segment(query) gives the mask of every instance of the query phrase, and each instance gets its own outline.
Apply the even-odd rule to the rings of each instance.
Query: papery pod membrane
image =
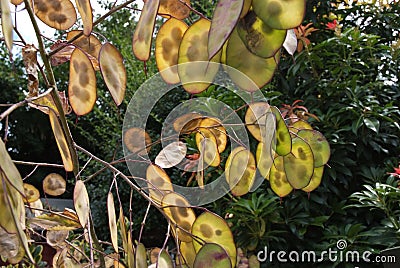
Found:
[[[20,174],[18,170],[12,160],[5,146],[4,142],[0,138],[0,176],[2,173],[4,177],[1,178],[5,179],[8,183],[10,183],[13,188],[22,195],[24,195],[24,191],[23,182]]]
[[[186,157],[187,149],[186,143],[179,141],[175,141],[165,146],[159,153],[156,157],[154,161],[155,164],[162,168],[170,168],[175,166],[179,164]]]
[[[147,268],[147,258],[146,249],[144,245],[145,244],[139,243],[136,248],[135,253],[135,268]]]
[[[192,113],[183,114],[174,120],[173,127],[176,132],[180,134],[185,134],[193,132],[199,127],[201,122],[203,119],[203,115],[194,112]]]
[[[156,263],[152,264],[153,265],[148,267],[151,267],[168,268],[173,268],[175,267],[173,263],[170,255],[164,250],[162,250],[160,254],[158,259],[157,259]]]
[[[208,38],[208,58],[210,59],[220,51],[223,45],[224,45],[235,26],[236,25],[242,10],[244,2],[244,0],[219,0],[217,6],[215,7],[212,20]]]
[[[292,150],[290,154],[284,156],[284,168],[286,175],[288,181],[294,189],[299,189],[303,188],[308,185],[310,181],[313,174],[314,168],[314,158],[312,150],[310,146],[303,140],[300,138],[296,137],[292,139]]]
[[[149,194],[152,199],[157,202],[160,203],[164,195],[170,192],[173,192],[173,187],[170,179],[166,172],[161,168],[156,165],[151,164],[153,165],[149,165],[146,171],[146,179],[148,183],[149,190]]]
[[[225,177],[227,178],[231,177],[230,176],[229,172],[232,161],[235,155],[239,152],[243,150],[246,150],[246,148],[242,146],[237,146],[239,147],[234,148],[229,155],[225,163]]]
[[[269,174],[273,164],[273,154],[272,150],[270,146],[266,146],[263,142],[260,142],[257,147],[256,152],[256,158],[257,168],[260,172],[261,176],[268,180],[269,180]]]
[[[323,135],[323,134],[316,130],[313,130],[303,129],[296,134],[310,145],[312,152],[314,156],[314,166],[316,167],[320,167],[326,164],[327,164],[328,161],[330,157],[330,147],[328,142],[324,136]]]
[[[193,264],[196,256],[196,252],[195,250],[192,242],[180,242],[179,245],[180,256],[177,255],[177,259],[176,263],[179,264],[185,264],[189,267],[193,267]]]
[[[54,136],[61,156],[64,167],[65,170],[69,172],[74,170],[73,169],[73,163],[71,153],[67,144],[66,138],[60,123],[57,115],[51,110],[50,109],[49,117]]]
[[[97,94],[96,79],[95,72],[90,60],[84,52],[79,49],[75,49],[71,56],[69,74],[69,79],[68,94],[70,103],[73,110],[78,116],[84,115],[90,112],[93,108],[95,104],[97,98]]]
[[[293,133],[297,134],[299,130],[306,129],[312,130],[313,129],[311,125],[305,121],[303,120],[298,120],[289,126],[290,131]]]
[[[105,83],[107,87],[110,92],[113,99],[117,106],[121,104],[124,98],[126,89],[127,80],[126,71],[122,56],[118,49],[110,43],[105,43],[102,47],[99,54],[99,58],[100,70]]]
[[[141,128],[134,127],[126,130],[123,135],[123,141],[128,150],[132,153],[142,155],[146,154],[150,149],[151,139],[149,135],[145,130]]]
[[[190,0],[160,0],[160,5],[158,10],[158,14],[163,16],[166,17],[171,17],[182,20],[188,17],[190,13]]]
[[[187,24],[180,20],[174,18],[170,18],[161,26],[157,34],[155,42],[155,57],[157,66],[161,76],[167,84],[175,84],[180,82],[177,66],[178,62],[178,54],[180,45],[184,34],[188,28]]]
[[[2,33],[7,47],[10,53],[11,53],[13,45],[13,26],[10,7],[10,3],[9,0],[2,0],[0,1],[1,13],[1,17]]]
[[[225,249],[221,246],[217,244],[213,243],[206,243],[201,247],[196,256],[193,267],[196,268],[210,267],[217,268],[228,268],[232,267],[232,264],[229,256]]]
[[[20,243],[18,235],[15,233],[8,233],[5,229],[0,226],[0,256],[4,258],[10,258],[15,257],[18,253],[20,247]]]
[[[220,120],[217,118],[215,118],[208,117],[203,119],[200,123],[200,131],[202,131],[202,129],[207,129],[212,132],[212,133],[215,137],[217,144],[219,154],[220,153],[221,153],[225,150],[227,143],[227,138],[226,131]]]
[[[208,61],[208,35],[211,24],[211,22],[205,18],[201,18],[191,25],[185,33],[181,42],[178,55],[178,73],[184,89],[189,93],[196,94],[201,92],[208,88],[218,71],[218,66],[214,64],[210,65]],[[220,62],[221,53],[217,53],[209,62]],[[186,63],[192,63],[190,64],[184,64]]]
[[[229,170],[228,175],[226,179],[230,187],[231,193],[235,196],[241,196],[249,192],[254,182],[256,173],[256,164],[255,159],[252,153],[246,149],[247,150],[242,150],[234,155],[230,163],[225,168]]]
[[[289,29],[294,28],[298,26],[302,23],[305,12],[306,4],[306,0],[252,0],[252,6],[254,11],[260,19],[261,19],[272,28],[277,29]]]
[[[150,56],[151,42],[153,37],[153,33],[160,0],[147,0],[144,4],[142,9],[141,14],[134,33],[132,46],[134,55],[141,61],[147,61]]]
[[[30,215],[32,215],[33,216],[28,216],[28,218],[31,217],[36,217],[43,214],[43,208],[44,210],[43,204],[40,198],[34,202],[29,203],[30,210],[32,211]]]
[[[100,50],[102,46],[101,42],[98,40],[99,39],[92,34],[87,37],[88,36],[81,36],[74,40],[72,43],[73,44],[92,56],[96,59],[98,59]],[[67,33],[67,37],[66,38],[68,41],[74,38],[78,35],[82,33],[82,31],[80,30],[72,30]]]
[[[181,195],[174,192],[172,192],[165,195],[162,200],[161,204],[164,212],[167,217],[175,224],[180,227],[176,229],[175,234],[180,241],[187,242],[191,242],[192,238],[190,234],[191,228],[196,218],[196,216],[188,201]]]
[[[108,220],[110,232],[111,240],[112,245],[115,252],[117,253],[119,252],[118,245],[118,237],[117,224],[115,207],[114,202],[113,194],[109,191],[107,198],[107,206]]]
[[[34,0],[34,7],[35,15],[43,22],[49,26],[58,30],[66,30],[70,28],[70,27],[74,25],[77,19],[77,15],[74,6],[70,0],[50,0],[52,1],[44,0]]]
[[[243,7],[241,12],[240,17],[241,18],[245,17],[249,11],[251,7],[252,0],[244,0],[244,2]]]
[[[276,53],[282,46],[284,42],[286,35],[286,30],[280,30],[274,29],[264,23],[261,19],[257,17],[254,11],[250,11],[244,18],[239,21],[237,30],[240,37],[243,42],[248,50],[254,54],[260,57],[266,58],[273,57]]]
[[[29,203],[34,202],[40,198],[40,194],[38,189],[32,185],[27,183],[25,183],[23,184],[25,196],[24,198],[24,202]]]
[[[276,146],[275,150],[277,154],[283,156],[287,155],[291,152],[292,146],[292,140],[290,135],[289,130],[278,108],[274,106],[271,106],[271,110],[274,115],[275,115],[276,121]]]
[[[125,254],[125,256],[124,260],[128,267],[136,267],[134,266],[135,258],[134,249],[132,243],[131,237],[127,232],[127,227],[125,222],[125,218],[123,214],[123,209],[120,205],[119,220],[120,232],[121,236],[122,244]]]
[[[85,36],[89,36],[92,30],[93,26],[93,18],[92,7],[90,1],[91,0],[75,0],[76,2],[77,7],[82,19],[83,27],[83,32]]]
[[[14,5],[18,5],[22,3],[23,2],[25,1],[23,0],[11,0],[10,2]]]
[[[73,196],[74,206],[80,222],[81,226],[85,228],[85,227],[89,220],[90,212],[89,196],[85,185],[83,181],[81,180],[77,180],[75,186]]]
[[[207,211],[198,216],[193,224],[192,229],[192,234],[200,239],[200,241],[204,241],[206,243],[214,243],[220,245],[228,254],[230,258],[233,267],[236,263],[236,247],[233,239],[233,235],[230,229],[225,220],[216,214]],[[193,239],[193,246],[197,254],[202,246],[197,240]]]
[[[213,133],[209,130],[204,128],[200,128],[198,133],[196,133],[196,143],[199,150],[202,161],[208,165],[206,166],[211,166],[215,167],[219,166],[220,162],[220,156],[218,150],[217,141]]]
[[[322,167],[318,167],[314,168],[313,176],[311,178],[310,182],[306,187],[302,188],[302,190],[308,193],[316,189],[320,184],[322,179],[324,168],[324,166],[320,166]]]
[[[240,71],[251,79],[255,83],[256,87],[248,80],[237,77],[236,72],[228,71],[228,73],[235,84],[247,91],[252,92],[258,90],[268,83],[272,78],[275,72],[280,53],[276,53],[274,57],[268,58],[262,58],[250,52],[246,47],[239,36],[236,26],[229,39],[226,50],[226,64]]]
[[[270,106],[268,103],[264,102],[255,102],[250,104],[246,112],[245,117],[245,121],[246,127],[250,133],[254,138],[260,142],[262,141],[262,136],[263,138],[264,133],[261,132],[261,128],[265,128],[267,114],[270,113]]]
[[[11,264],[16,266],[24,259],[26,251],[22,245],[20,245],[18,249],[18,251],[16,255],[7,259],[7,262]]]
[[[286,176],[285,170],[283,164],[283,156],[277,156],[274,160],[274,162],[271,168],[269,176],[269,180],[271,187],[271,188],[280,198],[287,196],[293,189],[293,188],[289,183]]]
[[[66,182],[64,178],[60,175],[56,173],[49,173],[44,179],[42,184],[43,186],[43,191],[47,194],[54,196],[58,196],[62,194],[66,191]]]
[[[65,244],[65,240],[67,239],[69,235],[69,231],[67,230],[58,230],[56,231],[52,230],[48,230],[46,233],[46,243],[54,248],[58,247],[62,247],[63,244]]]

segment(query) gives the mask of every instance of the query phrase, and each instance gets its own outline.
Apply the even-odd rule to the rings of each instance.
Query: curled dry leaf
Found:
[[[56,247],[58,247],[64,244],[64,241],[68,238],[69,232],[69,230],[56,230],[58,231],[52,230],[48,230],[46,234],[46,240],[49,245],[55,248]]]
[[[76,0],[76,4],[79,12],[82,18],[83,26],[84,27],[83,32],[85,36],[89,36],[92,30],[93,26],[93,18],[92,7],[90,1],[91,0]]]
[[[113,99],[117,106],[121,104],[123,100],[125,95],[127,79],[126,75],[126,71],[121,53],[119,52],[117,48],[110,43],[105,43],[102,47],[99,54],[99,60],[101,73],[103,77],[105,83],[112,96]]]
[[[22,48],[22,55],[25,68],[28,78],[28,88],[29,92],[28,97],[35,97],[38,95],[39,79],[38,81],[37,53],[37,49],[32,45],[28,44]]]
[[[77,180],[76,183],[74,190],[74,206],[80,222],[81,226],[85,227],[88,222],[89,218],[90,211],[89,198],[87,190],[82,180]]]
[[[90,112],[93,108],[95,104],[97,97],[96,79],[95,72],[92,66],[91,62],[85,53],[81,49],[76,48],[71,56],[69,79],[68,93],[71,106],[74,112],[79,116],[84,115]]]
[[[65,135],[59,121],[58,117],[55,113],[54,111],[50,110],[49,115],[49,117],[54,136],[56,140],[58,148],[60,152],[64,167],[66,171],[73,171],[73,163],[71,153],[68,147]]]
[[[58,30],[66,30],[70,28],[76,21],[77,17],[74,5],[72,3],[70,0],[53,0],[49,1],[45,0],[34,0],[34,10],[37,17],[42,21],[49,26]]]
[[[64,178],[60,175],[56,173],[51,173],[47,175],[43,181],[43,189],[45,193],[54,196],[58,196],[64,193],[66,189],[66,182]]]
[[[2,31],[5,41],[7,47],[10,52],[12,51],[13,41],[13,27],[11,13],[10,8],[10,4],[9,0],[2,0],[0,1],[1,13],[1,17]]]
[[[132,46],[134,55],[141,61],[147,61],[150,56],[151,42],[153,37],[153,33],[155,22],[156,17],[159,6],[159,0],[147,0],[144,4],[141,14],[134,33]]]
[[[187,150],[187,148],[186,144],[180,141],[176,141],[178,142],[173,142],[169,144],[164,148],[162,149],[155,159],[155,164],[156,164],[162,168],[170,168],[177,165],[178,164],[185,158]]]
[[[52,97],[50,92],[45,95],[39,98],[34,100],[30,103],[28,104],[29,106],[39,110],[46,114],[49,114],[49,108],[59,116],[58,110],[55,104],[53,97]],[[71,113],[71,108],[68,102],[68,100],[64,92],[59,91],[58,94],[61,101],[64,113],[64,114],[68,114]]]

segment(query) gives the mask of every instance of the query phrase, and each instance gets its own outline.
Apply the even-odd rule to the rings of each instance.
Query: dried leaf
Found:
[[[295,50],[296,52],[297,46],[297,38],[295,33],[293,29],[291,29],[287,31],[287,33],[286,38],[283,44],[283,46],[290,55],[294,55]]]
[[[92,8],[90,2],[90,0],[76,0],[76,4],[79,12],[82,18],[83,26],[84,27],[83,31],[85,36],[89,36],[92,30],[93,26],[93,19]]]
[[[220,51],[222,47],[227,40],[235,26],[238,20],[242,10],[244,2],[244,0],[219,0],[214,12],[209,33],[208,44],[208,58],[209,60]]]
[[[30,103],[28,104],[29,106],[39,110],[46,114],[49,114],[49,108],[59,116],[58,110],[55,104],[53,97],[52,97],[50,92],[39,98],[34,100]],[[58,94],[61,101],[64,112],[64,114],[68,114],[71,113],[71,107],[69,104],[64,92],[59,91]]]
[[[115,211],[114,200],[113,196],[111,192],[108,193],[107,202],[107,209],[109,222],[109,226],[110,230],[111,238],[112,245],[116,253],[118,253],[118,235],[116,221],[116,215]]]
[[[77,180],[76,183],[74,190],[74,206],[80,222],[81,226],[85,227],[88,222],[89,218],[90,211],[89,198],[87,190],[82,180]]]
[[[101,73],[103,77],[105,83],[112,96],[113,99],[117,106],[121,104],[124,98],[126,89],[127,80],[125,67],[123,62],[123,58],[121,54],[115,46],[110,43],[105,43],[102,47],[99,54],[99,60]]]
[[[46,238],[47,244],[48,244],[53,247],[56,247],[61,246],[68,237],[69,235],[69,230],[56,230],[58,231],[52,230],[48,230],[46,234]]]
[[[159,6],[159,0],[147,0],[144,4],[141,14],[134,33],[132,46],[134,55],[141,61],[147,61],[150,56],[151,43],[153,36],[153,32],[155,24],[155,21]]]
[[[37,53],[37,49],[32,45],[29,45],[29,44],[22,48],[23,63],[24,62],[26,72],[28,76],[28,88],[29,92],[28,97],[35,97],[38,95],[39,79],[38,81]]]
[[[161,167],[162,168],[169,168],[174,166],[178,164],[185,158],[187,150],[186,144],[180,141],[176,141],[178,142],[172,142],[162,149],[155,159],[155,164]]]
[[[44,214],[37,216],[34,218],[28,219],[28,223],[31,225],[36,225],[44,229],[49,230],[74,230],[82,227],[79,221],[78,217],[74,211],[70,211],[66,209],[61,213]]]
[[[5,41],[5,42],[10,53],[11,53],[13,44],[13,27],[11,13],[10,8],[10,4],[9,0],[1,0],[0,4],[1,10],[1,17],[2,31]]]

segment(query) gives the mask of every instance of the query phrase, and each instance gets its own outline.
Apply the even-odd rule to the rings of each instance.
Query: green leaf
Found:
[[[375,118],[364,118],[364,123],[367,128],[375,132],[376,133],[380,132],[379,131],[380,122]]]

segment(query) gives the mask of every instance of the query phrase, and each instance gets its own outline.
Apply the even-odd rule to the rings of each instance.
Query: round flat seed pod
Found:
[[[256,152],[257,169],[258,169],[260,173],[264,178],[269,179],[269,176],[270,170],[273,164],[273,158],[272,151],[271,147],[267,147],[263,142],[260,142],[257,147]]]
[[[174,18],[170,18],[161,26],[157,34],[155,42],[155,57],[157,66],[161,76],[165,82],[171,84],[175,84],[180,82],[177,66],[178,62],[178,54],[180,45],[184,34],[188,28],[187,24],[180,20]]]
[[[181,252],[181,256],[179,259],[177,255],[177,259],[176,263],[183,263],[181,264],[186,265],[189,267],[193,267],[193,265],[196,255],[196,253],[192,242],[180,242],[179,246],[180,254]]]
[[[149,193],[151,198],[157,202],[161,202],[163,196],[168,193],[173,191],[173,187],[170,179],[166,172],[161,168],[156,165],[149,165],[146,171],[146,180],[148,181]]]
[[[127,79],[126,75],[126,71],[122,56],[118,49],[110,43],[105,43],[102,47],[99,54],[99,58],[100,70],[105,83],[116,105],[119,106],[122,102],[124,98],[126,89]]]
[[[217,144],[219,154],[220,153],[221,153],[225,150],[227,143],[227,138],[226,131],[222,124],[220,120],[216,118],[215,118],[208,117],[203,119],[200,123],[200,127],[205,128],[212,132],[212,133],[215,137]]]
[[[196,218],[196,216],[188,201],[181,195],[174,192],[172,192],[165,195],[162,199],[161,203],[164,212],[167,217],[174,223],[180,227],[176,229],[176,234],[179,240],[185,242],[191,242],[192,238],[190,234],[191,228]]]
[[[142,268],[147,267],[147,256],[146,249],[144,245],[145,244],[139,243],[136,248],[135,252],[135,256],[136,268]]]
[[[324,168],[324,166],[320,166],[322,167],[318,167],[314,168],[314,172],[309,184],[306,187],[302,188],[302,190],[309,193],[310,192],[316,189],[320,184],[322,179]]]
[[[130,152],[140,154],[138,155],[143,155],[149,151],[150,149],[151,139],[149,135],[145,130],[141,128],[133,127],[125,131],[123,137],[123,141],[125,145]]]
[[[82,18],[83,30],[85,36],[89,36],[92,30],[93,26],[93,10],[91,5],[90,0],[76,0],[76,4],[81,17]]]
[[[42,184],[43,186],[43,190],[46,194],[54,196],[58,196],[62,194],[66,191],[66,182],[64,178],[60,175],[56,173],[49,173],[44,179]]]
[[[300,137],[307,142],[310,146],[312,150],[314,157],[314,166],[316,167],[320,167],[326,164],[328,161],[330,157],[330,147],[328,142],[324,136],[323,135],[323,134],[318,131],[314,130],[302,129],[296,134]]]
[[[283,156],[279,156],[274,159],[274,163],[271,168],[269,176],[269,180],[271,187],[271,188],[278,196],[283,197],[287,196],[293,189],[293,188],[289,183],[287,180],[286,175],[283,164]]]
[[[225,221],[219,215],[207,211],[198,216],[193,224],[192,229],[192,234],[198,237],[206,243],[214,243],[220,245],[228,254],[230,258],[233,267],[236,263],[236,247],[234,242],[232,233],[229,227]],[[200,243],[193,239],[193,245],[196,252],[198,253],[202,246]]]
[[[70,63],[70,68],[68,92],[70,104],[74,112],[79,116],[84,115],[90,112],[93,108],[95,104],[97,97],[96,78],[94,69],[90,60],[84,52],[77,48],[73,52],[71,56]]]
[[[292,148],[292,140],[287,126],[278,108],[274,106],[271,106],[271,110],[274,115],[275,115],[276,121],[276,146],[275,150],[278,155],[284,156],[290,153]]]
[[[184,35],[179,48],[178,59],[178,73],[184,89],[189,93],[196,94],[201,92],[208,88],[218,71],[218,66],[212,65],[211,67],[208,62],[208,35],[211,23],[208,19],[200,18],[188,28]],[[220,62],[221,53],[219,52],[209,61],[214,62]],[[191,64],[183,64],[185,63],[193,63]]]
[[[249,192],[254,182],[256,173],[256,164],[255,159],[252,153],[246,149],[247,150],[242,150],[235,154],[232,159],[229,165],[226,165],[225,169],[229,169],[228,176],[225,177],[231,189],[231,193],[235,196],[241,196]]]
[[[246,150],[246,148],[242,146],[237,146],[239,147],[234,148],[229,155],[226,161],[225,166],[225,177],[228,178],[229,178],[229,171],[232,161],[232,160],[237,153],[243,150]]]
[[[188,113],[183,115],[182,115],[175,119],[173,126],[174,129],[177,133],[182,134],[190,133],[194,131],[199,127],[201,122],[203,119],[203,115],[202,115],[198,113]]]
[[[254,11],[250,11],[243,19],[239,21],[238,26],[238,33],[241,39],[249,51],[256,55],[265,58],[273,57],[276,53],[282,46],[285,40],[287,30],[280,30],[274,29],[264,23],[261,19],[257,17]]]
[[[257,87],[252,83],[246,80],[239,78],[233,74],[228,73],[235,84],[247,91],[252,92],[257,90],[270,82],[276,70],[279,57],[279,52],[274,57],[264,58],[257,56],[249,51],[242,41],[237,31],[237,27],[236,27],[229,38],[226,50],[226,64],[240,71],[249,77],[254,82]]]
[[[261,19],[272,28],[277,29],[289,29],[294,28],[298,26],[302,23],[305,12],[306,6],[306,0],[252,0],[252,6],[254,11],[260,19]]]
[[[303,129],[307,129],[311,130],[313,129],[311,125],[305,121],[303,120],[298,120],[289,126],[291,132],[297,134],[299,130]]]
[[[29,203],[35,202],[36,201],[40,198],[40,194],[38,189],[32,185],[27,183],[23,183],[24,191],[26,198],[24,198],[24,202]]]
[[[196,256],[193,267],[196,268],[210,267],[217,268],[228,268],[232,267],[232,265],[228,254],[225,250],[224,248],[217,244],[213,243],[206,243],[201,247]]]
[[[158,14],[166,17],[170,16],[174,18],[182,20],[188,17],[190,13],[190,8],[189,10],[190,4],[190,0],[181,0],[183,1],[177,0],[160,0],[160,5],[158,10]],[[186,2],[186,5],[183,3],[182,2]]]
[[[91,34],[92,35],[86,36],[82,36],[73,41],[72,44],[76,45],[79,48],[92,56],[97,59],[102,45],[98,38]],[[70,40],[82,32],[81,30],[72,30],[67,33],[67,37],[65,38],[69,41]]]
[[[35,15],[43,22],[49,26],[58,30],[66,30],[73,26],[77,19],[77,15],[74,6],[70,0],[54,0],[50,1],[42,0],[34,0],[34,7]]]
[[[270,111],[270,106],[268,103],[264,102],[254,102],[256,103],[251,103],[248,108],[245,115],[245,123],[248,130],[253,137],[257,140],[261,142],[262,140],[262,135],[260,127],[261,126],[266,124],[266,119],[267,115]]]
[[[204,128],[200,128],[199,131],[201,132],[196,133],[196,143],[200,153],[200,155],[203,160],[207,165],[215,167],[219,166],[220,162],[220,157],[217,145],[217,141],[214,134],[208,129]]]
[[[314,158],[312,150],[310,146],[301,138],[296,137],[292,139],[292,150],[290,154],[284,156],[284,168],[288,182],[291,184],[294,189],[299,189],[303,188],[308,185],[310,181],[314,171]]]

